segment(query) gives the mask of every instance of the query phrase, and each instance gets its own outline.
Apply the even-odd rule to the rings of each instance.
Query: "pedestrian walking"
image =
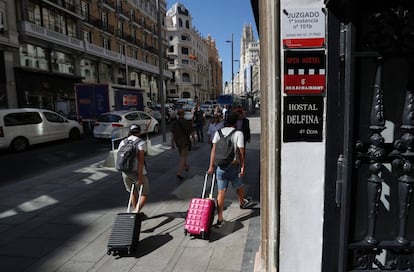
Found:
[[[236,131],[236,126],[238,118],[238,114],[232,111],[228,116],[227,124],[216,132],[212,140],[213,146],[211,150],[209,168],[207,172],[212,175],[215,170],[218,189],[217,202],[218,217],[215,226],[216,228],[220,228],[224,224],[223,213],[225,195],[230,182],[236,191],[239,199],[240,208],[245,209],[249,207],[251,203],[251,198],[245,197],[242,179],[245,174],[244,145],[244,139],[242,131]],[[224,150],[224,145],[221,143],[225,140],[230,140],[231,145],[228,146],[232,152],[228,152],[228,150]],[[224,154],[230,158],[223,159],[225,155]],[[218,161],[219,158],[223,160]]]
[[[242,131],[244,138],[244,147],[246,150],[246,143],[249,143],[251,138],[250,125],[249,119],[246,118],[244,110],[240,107],[235,110],[235,111],[238,115],[237,125],[236,126],[237,130]]]
[[[220,114],[216,114],[211,122],[209,123],[207,131],[208,138],[208,142],[211,146],[212,145],[212,141],[215,134],[217,130],[222,128],[224,126],[224,122],[221,120],[221,116]]]
[[[184,170],[187,171],[189,170],[189,164],[187,163],[187,159],[189,152],[191,149],[191,142],[190,137],[192,133],[192,121],[184,119],[184,110],[180,109],[178,112],[178,119],[172,124],[171,131],[171,145],[173,149],[177,147],[179,153],[180,159],[178,168],[176,173],[176,177],[181,180],[184,179],[183,172]]]
[[[203,109],[202,111],[199,104],[197,104],[194,111],[193,118],[194,123],[197,135],[197,142],[204,142],[204,135],[203,131],[205,122],[205,115]]]
[[[136,213],[140,212],[146,202],[149,191],[149,182],[147,176],[147,170],[145,164],[145,160],[146,142],[140,138],[141,130],[139,125],[132,124],[129,129],[129,136],[125,139],[121,141],[118,147],[118,154],[125,148],[122,148],[132,142],[135,154],[132,163],[132,171],[122,171],[122,176],[125,187],[128,192],[131,192],[132,184],[135,183],[136,185],[133,192],[131,203]],[[143,187],[142,192],[140,203],[138,203],[138,189],[142,183]],[[117,161],[117,165],[120,159],[118,156]]]

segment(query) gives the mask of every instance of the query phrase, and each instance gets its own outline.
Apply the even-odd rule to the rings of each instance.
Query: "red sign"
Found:
[[[135,95],[123,95],[123,105],[126,106],[134,106],[138,105],[138,97]]]
[[[308,39],[303,38],[301,39],[284,39],[283,42],[284,47],[289,48],[306,48],[319,47],[323,47],[325,42],[325,39],[323,38],[306,38]]]
[[[303,95],[310,94],[323,94],[325,91],[325,83],[326,79],[325,72],[325,50],[319,50],[317,51],[285,51],[284,78],[284,92],[287,94]]]

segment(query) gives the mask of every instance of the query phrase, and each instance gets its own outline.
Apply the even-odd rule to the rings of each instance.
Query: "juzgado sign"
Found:
[[[325,91],[325,50],[319,50],[315,51],[307,50],[306,51],[300,50],[296,50],[294,51],[285,51],[284,56],[284,93],[289,94],[301,95],[308,94],[323,94]]]
[[[322,142],[324,102],[323,101],[324,97],[320,96],[284,96],[284,111],[283,142],[290,142],[300,141],[313,142]]]
[[[325,43],[325,22],[326,16],[322,8],[314,8],[312,9],[283,9],[281,17],[282,29],[282,37],[284,48],[306,48],[323,47]]]

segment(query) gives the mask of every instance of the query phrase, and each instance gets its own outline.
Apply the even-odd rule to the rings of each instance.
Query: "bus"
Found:
[[[231,107],[230,108],[234,109],[241,106],[244,110],[248,110],[249,106],[248,103],[248,98],[247,100],[246,96],[242,96],[229,94],[225,94],[223,95],[219,95],[217,99],[218,104],[222,107],[225,105],[229,105]]]

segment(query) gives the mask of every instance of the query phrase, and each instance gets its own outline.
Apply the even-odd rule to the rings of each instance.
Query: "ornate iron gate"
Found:
[[[340,214],[338,231],[339,229],[338,271],[414,271],[414,210],[410,209],[414,185],[414,9],[409,1],[379,1],[370,8],[355,10],[351,18],[342,22],[341,54],[337,57],[341,59],[340,85],[345,94],[342,96],[344,124],[343,135],[343,150],[338,159],[337,198]]]

